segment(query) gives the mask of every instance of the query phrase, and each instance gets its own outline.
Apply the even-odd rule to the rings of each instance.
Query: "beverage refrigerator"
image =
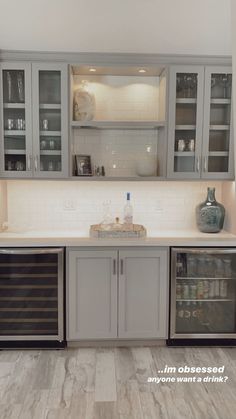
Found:
[[[169,337],[167,343],[170,346],[193,345],[224,345],[235,346],[236,342],[236,248],[171,248],[171,279],[170,302],[170,320]]]

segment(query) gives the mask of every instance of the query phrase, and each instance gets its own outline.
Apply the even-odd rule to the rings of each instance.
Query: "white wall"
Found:
[[[207,186],[216,186],[216,199],[222,202],[222,182],[106,182],[46,181],[8,181],[8,219],[10,226],[14,229],[51,230],[77,230],[81,236],[88,235],[90,224],[101,223],[103,215],[103,201],[111,200],[111,211],[114,218],[118,216],[122,220],[123,207],[125,202],[125,193],[130,191],[134,208],[134,222],[143,224],[147,229],[149,235],[157,235],[162,230],[166,231],[173,230],[183,230],[195,228],[195,208],[197,204],[205,200]],[[65,209],[69,206],[75,209]]]
[[[7,221],[7,186],[6,181],[0,181],[0,230],[1,232],[2,224]]]
[[[230,0],[35,0],[22,0],[18,2],[0,0],[0,49],[76,51],[91,52],[124,52],[194,54],[213,54],[226,55],[231,53],[230,28]]]

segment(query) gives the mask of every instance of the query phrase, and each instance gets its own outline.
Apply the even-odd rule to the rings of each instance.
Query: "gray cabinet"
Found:
[[[231,67],[222,66],[218,67],[212,66],[173,66],[170,70],[169,99],[168,153],[168,178],[179,179],[233,179],[234,175],[233,170],[233,155],[232,150],[233,146],[232,135],[231,110],[231,103],[232,71]]]
[[[133,248],[121,250],[116,249],[112,250],[84,250],[70,248],[67,253],[68,270],[67,275],[67,340],[73,340],[125,338],[125,339],[162,338],[167,338],[168,306],[168,253],[167,249],[152,248],[146,249]]]
[[[1,89],[2,93],[0,101],[1,111],[1,154],[0,169],[2,177],[48,177],[52,178],[59,177],[64,177],[68,175],[68,99],[67,64],[27,63],[11,63],[3,62],[1,66]]]
[[[117,252],[108,250],[71,250],[68,252],[67,301],[67,340],[117,338]]]
[[[132,249],[119,252],[120,265],[119,290],[119,324],[118,333],[120,338],[167,338],[168,328],[167,322],[168,316],[168,274],[167,269],[168,265],[167,254],[167,250],[163,249],[146,250]]]

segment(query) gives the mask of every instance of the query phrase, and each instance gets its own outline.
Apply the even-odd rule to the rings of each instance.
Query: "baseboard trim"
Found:
[[[72,341],[67,341],[67,347],[69,348],[82,347],[120,347],[141,346],[166,346],[166,340],[131,340],[116,339],[112,340],[94,340]]]

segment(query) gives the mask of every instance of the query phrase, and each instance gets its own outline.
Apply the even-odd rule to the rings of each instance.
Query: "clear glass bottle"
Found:
[[[132,224],[133,222],[133,208],[130,202],[130,193],[128,191],[127,195],[127,198],[126,203],[124,207],[124,224]]]

